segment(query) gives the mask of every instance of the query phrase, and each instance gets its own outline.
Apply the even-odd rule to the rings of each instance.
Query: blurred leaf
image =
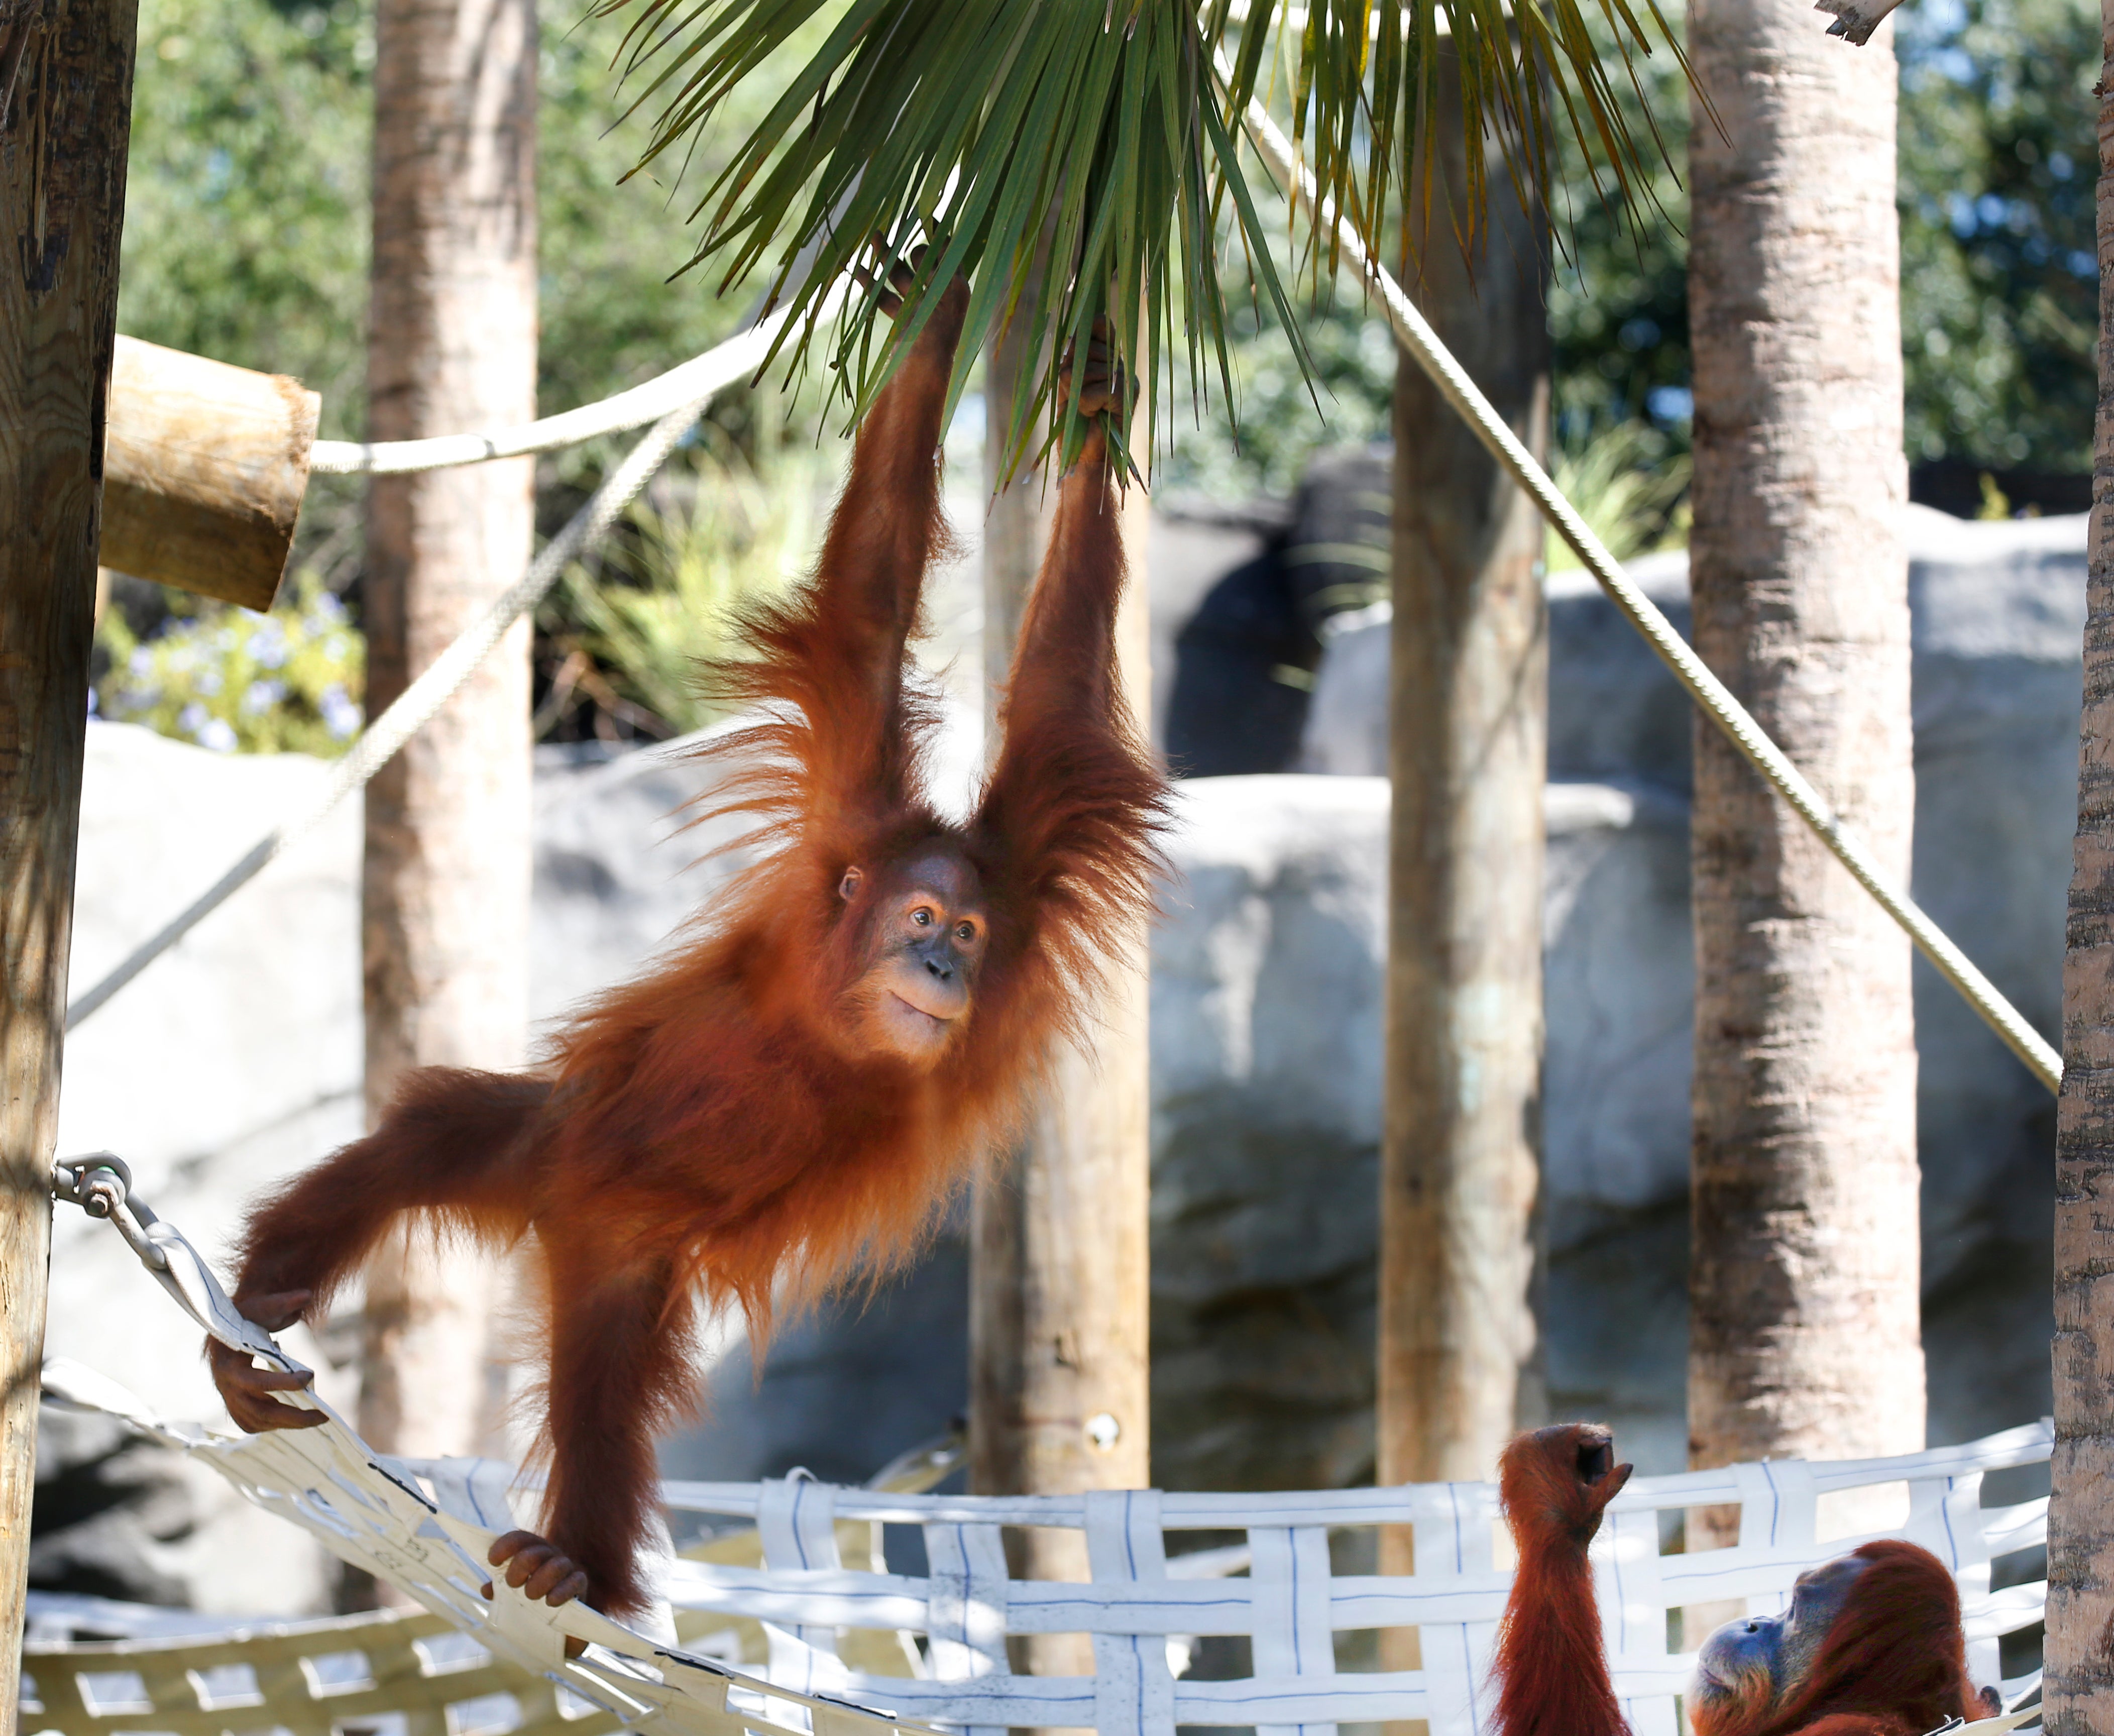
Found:
[[[1668,436],[1645,424],[1632,421],[1604,430],[1578,451],[1559,453],[1553,475],[1557,485],[1618,562],[1663,549],[1686,545],[1686,498],[1692,465],[1687,451],[1669,452]],[[1575,553],[1552,531],[1547,534],[1546,566],[1552,572],[1580,566]]]
[[[1911,462],[1946,458],[1997,469],[2082,475],[2091,471],[2099,287],[2094,199],[2098,153],[2092,86],[2101,66],[2099,9],[2080,0],[1925,0],[1901,12],[1896,45],[1901,67],[1900,182],[1907,449]]]
[[[780,456],[768,483],[723,442],[721,452],[700,464],[687,501],[652,493],[630,509],[628,531],[601,562],[572,566],[538,612],[538,625],[556,666],[536,721],[538,737],[548,735],[583,702],[641,735],[666,737],[702,728],[721,716],[721,708],[702,694],[697,676],[701,662],[741,656],[744,647],[734,625],[742,607],[787,589],[819,535],[830,486],[835,481],[835,453]]]
[[[360,728],[365,668],[364,639],[313,571],[299,572],[268,615],[209,602],[148,639],[136,636],[121,608],[106,607],[97,628],[97,644],[108,657],[108,668],[93,694],[96,713],[111,721],[138,723],[170,736],[221,752],[303,752],[332,758],[343,753]]]

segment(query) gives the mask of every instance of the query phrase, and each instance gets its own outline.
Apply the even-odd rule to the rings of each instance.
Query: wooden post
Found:
[[[104,566],[260,611],[269,608],[284,574],[306,485],[321,400],[290,377],[263,373],[120,337],[111,385],[100,558]]]
[[[1396,385],[1391,703],[1393,808],[1381,1217],[1378,1474],[1383,1483],[1491,1477],[1500,1446],[1540,1406],[1537,1334],[1531,1306],[1542,1036],[1541,910],[1547,685],[1541,519],[1416,365],[1403,360]],[[1445,195],[1434,197],[1413,291],[1433,325],[1520,437],[1539,454],[1547,445],[1549,353],[1545,315],[1549,245],[1545,218],[1521,211],[1500,170],[1490,174],[1487,231],[1470,269],[1454,238],[1453,217],[1468,201],[1457,113],[1438,119]],[[1457,104],[1457,80],[1442,67],[1435,87]],[[1407,1551],[1407,1533],[1385,1546]]]
[[[1135,956],[1115,971],[1093,1055],[1065,1051],[1018,1151],[977,1192],[972,1247],[971,1479],[977,1493],[1047,1493],[1143,1486],[1149,1482],[1147,962],[1142,937]],[[1055,495],[1039,474],[1023,473],[990,505],[984,539],[984,654],[991,726],[1027,598],[1041,558]],[[1118,625],[1119,655],[1129,705],[1141,720],[1149,715],[1149,646],[1145,565],[1148,508],[1143,488],[1133,485],[1121,507],[1130,579]],[[1082,1533],[1040,1529],[1018,1534],[1013,1569],[1036,1578],[1083,1580],[1088,1578]],[[1013,378],[1029,360],[1010,331],[995,340],[987,362],[990,479],[994,488]],[[1082,1635],[1055,1634],[1018,1642],[1022,1666],[1034,1674],[1091,1674],[1093,1660]]]
[[[374,240],[368,378],[371,438],[403,440],[533,420],[538,355],[535,112],[538,33],[533,0],[380,0],[377,13]],[[367,797],[363,904],[367,1108],[378,1117],[409,1069],[429,1064],[504,1070],[522,1065],[528,1042],[528,946],[531,869],[529,622],[521,621],[452,702],[372,782]],[[528,457],[374,481],[369,495],[365,598],[370,712],[387,704],[526,569],[533,549],[533,464]],[[368,1267],[360,1427],[377,1446],[405,1454],[462,1453],[496,1446],[506,1373],[488,1344],[496,1268],[467,1251],[398,1235]]]
[[[48,0],[0,12],[0,1321],[6,1383],[0,1389],[0,1730],[12,1735],[16,1715],[50,1236],[49,1169],[55,1136],[93,624],[106,397],[112,363],[134,58],[136,0]]]

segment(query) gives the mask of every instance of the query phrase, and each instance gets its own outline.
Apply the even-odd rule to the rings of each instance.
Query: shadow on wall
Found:
[[[963,1230],[955,1224],[937,1238],[916,1268],[873,1291],[840,1296],[778,1326],[759,1380],[748,1340],[739,1338],[714,1365],[705,1381],[702,1424],[668,1441],[661,1455],[663,1473],[675,1478],[741,1482],[803,1467],[824,1481],[858,1485],[898,1455],[934,1439],[965,1414],[968,1400],[968,1248]]]
[[[1311,465],[1295,498],[1281,514],[1255,520],[1264,538],[1261,551],[1215,583],[1174,634],[1175,671],[1165,713],[1165,745],[1170,768],[1181,778],[1297,770],[1316,670],[1328,641],[1346,625],[1365,617],[1388,595],[1391,448],[1381,445],[1322,454]]]

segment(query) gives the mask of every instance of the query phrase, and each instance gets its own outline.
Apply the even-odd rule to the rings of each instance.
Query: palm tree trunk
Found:
[[[2048,1736],[2104,1736],[2114,1728],[2114,1240],[2103,1200],[2114,1184],[2114,0],[2103,0],[2103,74],[2099,82],[2098,228],[2100,277],[2099,396],[2095,428],[2094,506],[2089,547],[2079,801],[2064,978],[2064,1072],[2058,1108],[2054,1257],[2056,1329],[2052,1353],[2056,1437],[2049,1524],[2045,1696]]]
[[[1378,1473],[1382,1483],[1489,1478],[1504,1442],[1540,1408],[1538,1338],[1532,1307],[1542,1030],[1541,904],[1547,717],[1547,642],[1541,519],[1417,365],[1400,360],[1395,391],[1390,728],[1393,790],[1380,1312]],[[1547,446],[1549,381],[1546,305],[1549,238],[1545,214],[1522,211],[1494,164],[1486,228],[1471,260],[1462,257],[1453,226],[1468,200],[1456,79],[1448,66],[1438,71],[1444,192],[1434,197],[1412,291],[1435,328],[1519,435],[1538,451]]]
[[[1825,37],[1809,11],[1771,0],[1691,0],[1689,50],[1725,131],[1699,109],[1693,120],[1691,314],[1695,363],[1694,616],[1697,648],[1902,884],[1908,877],[1913,801],[1906,569],[1899,520],[1906,493],[1894,181],[1896,66],[1888,34],[1862,49]],[[1696,976],[1689,1401],[1691,1463],[1895,1453],[1924,1445],[1914,1036],[1909,942],[1706,721],[1697,720],[1692,836]],[[1691,1516],[1691,1546],[1726,1538],[1722,1514]]]
[[[1380,1483],[1489,1479],[1506,1440],[1540,1421],[1544,1402],[1535,1305],[1543,1022],[1541,937],[1548,686],[1542,520],[1417,365],[1400,358],[1394,394],[1389,723],[1392,802],[1380,1231],[1376,1460]],[[1519,436],[1539,455],[1548,445],[1547,216],[1521,208],[1494,163],[1484,233],[1465,259],[1453,231],[1468,195],[1457,80],[1448,64],[1438,71],[1441,182],[1416,240],[1417,276],[1409,286],[1433,326]],[[1382,1630],[1382,1667],[1421,1668],[1418,1631]],[[1381,1572],[1416,1570],[1410,1527],[1382,1531]]]
[[[533,0],[380,0],[377,21],[373,291],[368,381],[371,437],[400,440],[533,419],[537,364],[535,103],[538,34]],[[376,1117],[409,1069],[423,1065],[518,1067],[526,1047],[530,836],[529,628],[523,621],[462,692],[368,787],[363,897],[367,1108]],[[533,540],[533,460],[524,459],[375,481],[368,501],[365,593],[371,716],[388,703],[527,566]],[[400,1243],[377,1259],[368,1275],[361,1429],[382,1450],[416,1454],[474,1451],[491,1441],[505,1394],[487,1342],[492,1280],[427,1239]]]

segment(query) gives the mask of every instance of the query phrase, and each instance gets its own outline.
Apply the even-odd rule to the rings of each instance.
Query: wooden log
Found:
[[[1143,936],[1111,972],[1091,1056],[1064,1047],[1017,1150],[977,1188],[972,1239],[970,1477],[977,1494],[1042,1494],[1146,1486],[1149,1482],[1149,1169],[1148,968]],[[984,545],[986,715],[995,751],[997,702],[1046,545],[1057,493],[1026,470],[990,505]],[[1133,485],[1119,508],[1130,579],[1117,621],[1119,673],[1134,717],[1149,717],[1150,646],[1144,565],[1149,511],[1143,488]],[[1083,1532],[1035,1527],[1008,1532],[1009,1560],[1018,1576],[1068,1580],[1088,1578]],[[1030,365],[1014,325],[999,334],[988,356],[988,480],[996,487],[1014,376]],[[1086,1634],[1025,1636],[1013,1642],[1018,1665],[1036,1675],[1089,1674],[1094,1665]]]
[[[285,570],[306,484],[321,399],[288,376],[261,373],[120,336],[110,393],[100,559],[109,568],[259,611],[270,607]]]
[[[1533,1299],[1542,1020],[1541,933],[1547,681],[1540,517],[1415,364],[1401,358],[1394,402],[1391,749],[1393,790],[1383,1147],[1377,1461],[1380,1482],[1487,1480],[1514,1429],[1538,1422],[1540,1365]],[[1490,174],[1486,225],[1472,260],[1462,259],[1450,213],[1465,208],[1471,182],[1457,112],[1437,121],[1444,192],[1416,227],[1418,301],[1434,327],[1530,448],[1546,449],[1549,390],[1545,290],[1549,239],[1544,213],[1523,211],[1499,172]],[[1389,1527],[1380,1538],[1382,1573],[1411,1573],[1416,1553],[1409,1527]],[[1383,1669],[1420,1667],[1417,1629],[1381,1633]],[[1455,103],[1459,84],[1447,67],[1436,84]]]
[[[136,0],[47,0],[42,7],[0,8],[0,75],[15,66],[13,99],[0,130],[0,1733],[16,1730],[50,1239],[50,1168],[55,1138],[88,694],[105,405],[112,350],[134,60]]]

